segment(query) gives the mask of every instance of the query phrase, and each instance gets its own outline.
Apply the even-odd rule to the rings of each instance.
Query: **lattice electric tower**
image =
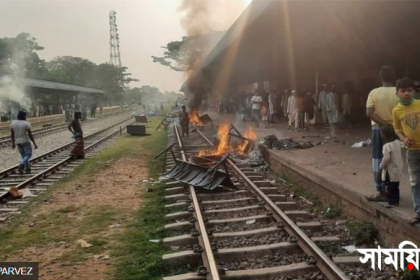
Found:
[[[110,30],[110,63],[116,66],[122,67],[121,66],[121,58],[120,53],[119,38],[118,29],[116,21],[116,12],[112,10],[109,14]]]

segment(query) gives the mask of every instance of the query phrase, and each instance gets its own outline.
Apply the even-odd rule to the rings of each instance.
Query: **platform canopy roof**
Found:
[[[0,77],[1,78],[8,83],[17,83],[22,84],[27,87],[39,88],[48,89],[68,91],[75,92],[83,93],[102,94],[106,93],[101,89],[99,89],[63,83],[50,81],[31,78],[20,77],[16,77],[9,75],[5,75]],[[0,83],[3,81],[0,79]]]
[[[223,76],[229,76],[222,78],[232,83],[250,83],[268,79],[289,80],[303,70],[328,70],[355,69],[372,65],[378,67],[390,63],[403,65],[420,59],[420,36],[420,1],[357,1],[339,0],[335,1],[315,0],[254,0],[231,27],[207,57],[198,72],[188,80],[188,85],[204,78],[213,85]]]

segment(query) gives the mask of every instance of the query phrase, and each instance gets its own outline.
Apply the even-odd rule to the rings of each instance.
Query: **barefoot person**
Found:
[[[182,132],[182,136],[184,137],[186,133],[187,137],[189,137],[189,115],[187,111],[186,110],[186,106],[182,106],[182,110],[180,113],[180,121]]]
[[[13,121],[11,125],[11,131],[12,149],[15,149],[17,146],[22,158],[22,162],[19,166],[19,173],[22,174],[24,169],[28,175],[31,171],[31,169],[29,161],[32,156],[32,147],[30,141],[34,144],[34,148],[37,149],[37,146],[31,132],[31,127],[30,123],[26,121],[26,112],[20,111],[17,116],[17,120]]]
[[[68,126],[69,131],[73,134],[73,138],[75,139],[75,144],[72,150],[70,155],[75,159],[78,158],[84,158],[85,155],[84,148],[83,132],[81,126],[81,118],[82,116],[80,112],[75,112],[74,114],[74,118],[70,123]]]

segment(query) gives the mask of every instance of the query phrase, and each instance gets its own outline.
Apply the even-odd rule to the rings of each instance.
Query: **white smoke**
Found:
[[[26,91],[26,87],[24,81],[24,75],[26,66],[26,62],[27,54],[20,52],[16,52],[10,60],[4,65],[6,69],[8,69],[11,74],[0,76],[0,111],[1,115],[5,115],[10,112],[12,113],[12,117],[15,117],[18,111],[23,109],[30,112],[31,101]]]

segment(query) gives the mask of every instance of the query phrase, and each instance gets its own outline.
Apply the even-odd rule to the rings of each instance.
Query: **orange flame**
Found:
[[[245,150],[245,149],[247,146],[249,141],[250,140],[251,140],[254,141],[257,139],[257,135],[252,127],[248,127],[248,130],[242,135],[246,138],[249,139],[249,140],[243,140],[241,144],[239,145],[238,146],[235,151],[240,154],[244,154]]]
[[[221,155],[227,153],[231,151],[231,147],[229,145],[229,125],[226,123],[220,125],[218,132],[219,144],[215,150],[207,151],[200,151],[198,155],[200,157],[214,155]]]
[[[196,111],[194,111],[190,114],[189,119],[191,125],[192,123],[192,125],[200,127],[204,126],[204,125],[199,118],[199,113]]]
[[[204,150],[199,152],[198,155],[200,157],[215,155],[222,155],[234,151],[244,156],[245,152],[245,148],[247,147],[249,141],[254,141],[257,139],[257,135],[252,127],[248,127],[248,130],[242,135],[249,140],[243,140],[240,145],[238,145],[235,150],[229,144],[229,124],[225,123],[220,125],[218,133],[219,144],[215,150]]]

